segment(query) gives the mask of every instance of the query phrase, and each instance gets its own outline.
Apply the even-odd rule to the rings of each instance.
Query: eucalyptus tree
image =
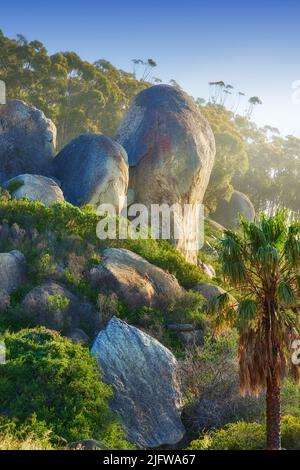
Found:
[[[238,356],[241,393],[259,395],[262,391],[266,391],[266,433],[268,449],[281,449],[280,431],[281,409],[281,385],[284,378],[292,371],[296,380],[300,379],[298,367],[292,363],[291,347],[299,332],[299,321],[298,310],[300,306],[299,298],[300,290],[300,223],[289,225],[286,212],[280,211],[270,218],[262,214],[257,221],[252,223],[242,220],[240,233],[226,231],[220,242],[220,259],[224,275],[239,293],[240,299],[238,305],[233,305],[230,295],[226,293],[214,298],[212,308],[216,313],[217,329],[226,326],[236,327],[239,332],[239,341]]]
[[[241,98],[246,96],[245,93],[241,92],[238,92],[237,98],[237,102],[234,108],[234,114],[236,114],[239,108],[241,102]]]
[[[263,104],[259,97],[255,96],[252,97],[250,97],[248,101],[249,105],[249,106],[246,112],[247,117],[250,118],[253,112],[255,106]]]

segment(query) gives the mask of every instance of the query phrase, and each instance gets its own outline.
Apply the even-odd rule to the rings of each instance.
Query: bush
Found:
[[[12,421],[5,417],[0,418],[0,450],[49,450],[53,449],[50,439],[51,432],[48,430],[43,422],[38,422],[35,414],[23,424],[18,427],[16,421]]]
[[[285,379],[282,389],[282,410],[284,414],[288,415],[292,415],[300,418],[300,385],[295,383],[292,379]]]
[[[249,396],[245,397],[240,396],[237,356],[237,332],[233,330],[216,338],[205,336],[203,346],[193,347],[186,351],[185,359],[180,363],[181,369],[181,377],[185,395],[185,406],[182,417],[190,439],[192,439],[202,433],[214,429],[222,428],[226,423],[240,421],[259,421],[263,419],[264,405],[264,396],[258,398]]]
[[[42,421],[51,432],[51,442],[56,443],[62,440],[68,442],[91,438],[101,441],[110,448],[128,448],[129,444],[125,441],[123,432],[117,420],[110,410],[107,402],[112,395],[111,388],[99,380],[100,376],[95,359],[90,357],[88,349],[74,344],[70,341],[61,337],[58,333],[42,328],[36,328],[31,330],[23,330],[17,333],[7,333],[4,338],[7,351],[7,363],[0,366],[0,414],[16,419],[18,426],[22,425],[35,413],[38,421]]]
[[[262,450],[266,448],[266,436],[265,425],[257,423],[238,422],[226,425],[224,429],[218,430],[204,436],[197,440],[191,442],[189,449],[194,450]],[[300,449],[300,418],[287,415],[282,418],[281,426],[282,442],[282,447],[289,450],[296,450]]]
[[[194,450],[262,450],[265,446],[265,432],[264,428],[261,424],[255,423],[238,422],[226,425],[224,429],[219,430],[207,435],[200,439],[191,442],[189,449]]]
[[[96,228],[99,218],[90,206],[79,208],[67,203],[56,203],[49,207],[45,207],[42,203],[25,199],[19,200],[9,198],[4,193],[0,199],[0,220],[7,220],[9,225],[16,223],[23,228],[28,230],[37,229],[39,233],[54,233],[58,238],[58,243],[67,235],[71,235],[80,237],[86,242],[94,243],[95,247],[100,250],[106,247],[117,247],[126,248],[140,255],[153,264],[162,268],[175,275],[180,283],[186,288],[190,288],[202,281],[208,280],[198,267],[187,262],[181,253],[179,253],[167,240],[142,239],[112,240],[100,241],[96,235]],[[42,262],[48,262],[49,260],[43,258]],[[47,266],[51,268],[52,263]]]

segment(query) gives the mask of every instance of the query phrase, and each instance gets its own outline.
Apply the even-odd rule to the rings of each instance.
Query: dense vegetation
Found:
[[[296,223],[289,225],[286,212],[279,212],[271,218],[262,214],[256,224],[241,220],[241,235],[227,230],[221,240],[219,253],[224,275],[240,292],[239,302],[233,306],[228,293],[220,295],[212,303],[217,313],[216,326],[221,329],[223,325],[237,328],[239,332],[239,363],[240,389],[243,394],[250,393],[258,396],[262,391],[266,391],[266,413],[267,445],[269,449],[281,448],[280,431],[281,404],[280,399],[282,380],[292,371],[296,379],[299,380],[299,369],[291,362],[291,343],[299,336],[299,325],[298,304],[300,279],[299,275],[300,255],[300,224]]]
[[[90,357],[88,349],[73,344],[56,333],[52,331],[41,328],[37,329],[23,330],[14,334],[7,333],[4,337],[7,353],[7,363],[2,365],[0,369],[0,406],[2,410],[6,409],[6,416],[13,418],[16,428],[20,422],[20,430],[27,421],[34,418],[49,431],[49,440],[54,444],[62,446],[69,442],[91,438],[98,439],[111,448],[125,448],[129,446],[125,440],[119,424],[109,408],[108,401],[112,393],[110,387],[99,380],[99,371],[95,360]]]
[[[157,80],[150,74],[155,63],[152,59],[144,63],[140,60],[135,61],[134,67],[143,66],[144,72],[138,80],[135,70],[131,73],[119,70],[106,60],[98,60],[93,64],[86,62],[73,52],[59,52],[50,56],[41,41],[28,41],[20,34],[17,39],[6,38],[0,31],[0,78],[6,82],[8,97],[23,100],[39,108],[57,125],[59,149],[72,138],[84,132],[101,132],[109,136],[113,136],[134,95]],[[210,183],[205,199],[206,206],[209,211],[214,210],[218,199],[230,197],[234,187],[248,195],[253,202],[257,211],[262,210],[274,211],[279,207],[287,207],[295,212],[299,210],[299,192],[297,188],[300,172],[300,139],[293,136],[282,137],[277,129],[267,126],[259,128],[250,120],[253,107],[261,102],[256,96],[242,117],[238,112],[238,106],[226,108],[225,94],[233,91],[223,86],[223,82],[218,82],[214,98],[212,93],[207,103],[202,99],[196,100],[209,121],[214,132],[217,146],[217,156]],[[173,79],[172,86],[179,86]],[[215,83],[209,85],[215,90]]]
[[[18,248],[25,255],[29,268],[27,283],[12,294],[10,306],[0,316],[0,330],[8,347],[8,362],[0,368],[1,415],[0,424],[0,449],[45,448],[59,448],[79,439],[94,438],[111,448],[128,448],[122,429],[109,409],[110,388],[100,381],[96,364],[89,357],[88,348],[74,344],[56,332],[36,327],[34,318],[27,317],[22,307],[22,300],[31,288],[51,278],[64,285],[81,299],[92,303],[108,319],[114,314],[142,328],[162,342],[181,358],[181,370],[185,393],[185,407],[184,418],[192,449],[231,449],[266,448],[265,428],[270,429],[270,418],[265,413],[263,400],[250,397],[242,398],[239,393],[239,369],[244,388],[253,392],[267,388],[263,378],[270,367],[274,369],[277,382],[270,384],[278,404],[280,385],[284,416],[282,423],[282,442],[286,448],[300,448],[300,387],[292,384],[286,364],[287,336],[298,327],[296,314],[292,307],[299,290],[296,270],[299,260],[299,226],[288,229],[289,221],[280,215],[272,219],[262,218],[258,225],[244,223],[239,234],[226,232],[220,248],[217,241],[221,235],[207,220],[204,249],[199,254],[200,260],[212,265],[216,271],[214,282],[228,289],[234,286],[233,296],[240,302],[238,310],[230,310],[229,317],[223,308],[228,295],[218,298],[217,320],[206,310],[203,298],[194,291],[188,291],[181,301],[159,309],[143,308],[134,310],[110,296],[100,294],[91,287],[85,276],[88,267],[101,261],[101,253],[107,246],[127,248],[139,254],[152,263],[175,275],[181,285],[188,290],[207,279],[200,268],[190,265],[167,241],[145,240],[100,241],[96,236],[97,216],[89,206],[78,208],[66,203],[46,207],[41,203],[12,199],[8,191],[0,191],[0,223],[4,230],[15,231],[16,237],[0,236],[0,253]],[[58,149],[81,132],[101,132],[112,137],[134,94],[150,85],[150,72],[155,63],[148,61],[143,77],[139,81],[135,74],[119,70],[103,59],[91,65],[72,52],[61,52],[50,56],[40,41],[28,42],[22,35],[15,40],[0,34],[0,78],[6,82],[9,98],[21,99],[43,110],[55,123],[58,129]],[[252,107],[260,101],[255,96],[245,117],[238,115],[236,110],[227,110],[226,99],[196,100],[213,128],[217,149],[216,161],[205,198],[206,210],[213,211],[221,198],[229,198],[234,188],[247,193],[257,209],[271,213],[284,206],[293,211],[299,211],[300,140],[292,136],[282,137],[277,130],[269,127],[260,129],[250,120]],[[204,340],[201,346],[187,348],[165,327],[169,321],[196,324],[203,332]],[[266,332],[265,299],[257,296],[257,290],[266,292],[272,283],[272,302],[281,313],[273,324],[271,345]],[[51,309],[65,308],[66,298],[51,299]],[[220,337],[215,336],[222,319],[229,330]],[[261,353],[267,343],[269,352],[275,344],[276,351],[265,355]],[[240,350],[251,352],[248,363]],[[240,349],[239,364],[236,358],[238,345]],[[206,410],[212,410],[211,416],[204,415]],[[278,442],[278,412],[276,436]],[[217,249],[222,257],[217,259]]]

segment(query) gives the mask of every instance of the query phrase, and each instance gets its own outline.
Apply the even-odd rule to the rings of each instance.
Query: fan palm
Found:
[[[281,444],[280,435],[281,402],[280,393],[282,380],[292,371],[298,380],[298,367],[292,364],[291,345],[298,336],[299,328],[298,315],[300,287],[300,223],[288,225],[288,217],[284,211],[280,211],[270,218],[262,214],[256,222],[251,223],[241,219],[241,229],[238,234],[227,230],[220,242],[220,258],[224,275],[241,295],[238,305],[232,305],[232,297],[227,293],[214,298],[212,306],[217,313],[216,321],[219,328],[225,325],[238,327],[239,335],[239,343],[238,356],[241,394],[249,393],[257,395],[263,391],[266,391],[266,424],[268,449],[280,449]]]

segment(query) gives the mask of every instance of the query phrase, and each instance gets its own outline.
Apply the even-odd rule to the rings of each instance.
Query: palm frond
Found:
[[[296,301],[296,297],[294,292],[291,286],[287,282],[281,281],[278,286],[277,291],[279,301],[283,304],[287,306],[293,305]]]
[[[245,299],[240,301],[238,309],[237,324],[238,331],[242,333],[243,332],[250,327],[251,322],[254,320],[257,312],[258,306],[256,301],[251,299]]]

